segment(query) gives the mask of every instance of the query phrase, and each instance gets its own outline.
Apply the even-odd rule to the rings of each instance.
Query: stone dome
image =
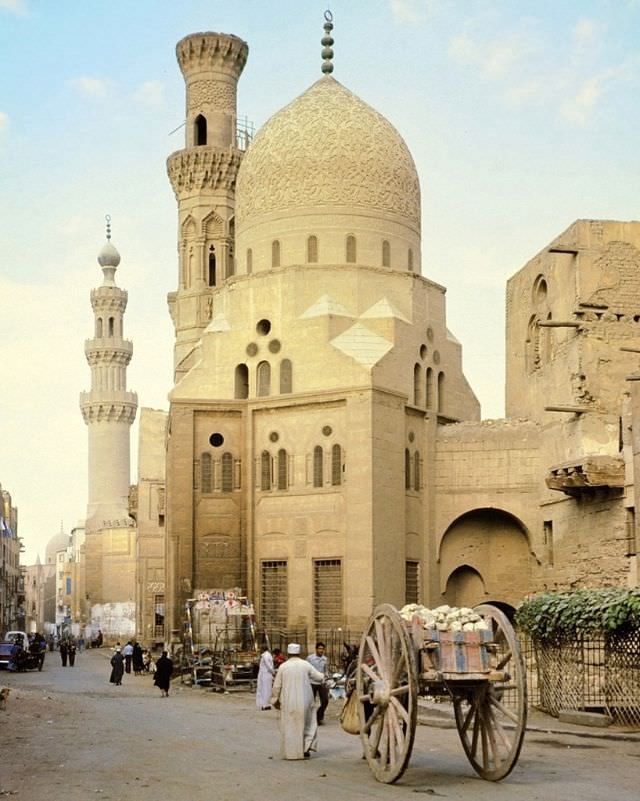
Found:
[[[245,154],[238,174],[236,186],[236,230],[240,232],[276,214],[288,213],[288,217],[309,208],[340,207],[384,217],[390,215],[420,235],[420,188],[414,161],[402,137],[386,119],[330,76],[324,76],[296,99],[269,119],[259,132]]]
[[[61,531],[48,540],[45,550],[45,564],[56,564],[56,556],[57,552],[64,550],[68,547],[69,541],[69,534]]]
[[[98,262],[101,267],[110,267],[117,268],[121,259],[119,252],[111,242],[107,241],[98,254]]]

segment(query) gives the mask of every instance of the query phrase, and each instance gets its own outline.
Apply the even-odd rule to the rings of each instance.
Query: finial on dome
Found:
[[[109,214],[105,215],[106,225],[106,237],[107,241],[98,254],[98,262],[103,269],[104,279],[103,285],[115,286],[114,276],[121,259],[119,252],[111,242],[111,218]]]
[[[323,46],[322,53],[323,62],[321,67],[323,74],[331,74],[333,71],[333,63],[332,61],[334,53],[332,46],[335,43],[331,33],[333,29],[333,16],[330,10],[328,8],[324,14],[325,21],[324,26],[325,34],[320,42]]]

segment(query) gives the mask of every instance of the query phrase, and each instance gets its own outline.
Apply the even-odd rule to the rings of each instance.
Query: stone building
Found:
[[[13,505],[11,494],[0,486],[0,637],[6,630],[17,629],[24,630],[25,609],[24,580],[23,569],[20,564],[21,542],[18,536],[18,509]]]
[[[186,146],[168,158],[168,172],[178,205],[178,283],[168,300],[175,331],[175,377],[166,429],[166,508],[161,503],[161,412],[142,429],[138,510],[139,542],[138,627],[148,635],[156,587],[165,589],[167,638],[178,639],[185,600],[208,588],[242,587],[256,604],[260,620],[275,627],[306,627],[309,634],[331,627],[360,627],[378,602],[475,603],[489,600],[511,609],[529,593],[544,589],[638,583],[638,531],[634,513],[635,477],[640,475],[640,385],[633,374],[640,350],[640,222],[577,221],[507,282],[507,419],[480,421],[480,407],[462,372],[461,345],[447,327],[444,288],[430,280],[421,256],[419,179],[409,149],[392,124],[333,78],[328,47],[322,77],[265,124],[251,143],[237,135],[236,88],[248,55],[248,45],[231,34],[197,33],[178,42],[176,55],[186,83]],[[158,547],[164,527],[166,563],[162,567]]]
[[[123,321],[127,303],[127,293],[115,284],[115,273],[120,261],[120,255],[110,240],[110,226],[107,218],[107,241],[97,258],[104,275],[102,285],[91,292],[91,303],[94,314],[94,336],[85,342],[85,354],[91,370],[91,390],[80,394],[81,411],[88,430],[88,500],[85,539],[85,597],[89,604],[88,621],[94,631],[100,628],[106,639],[122,639],[135,634],[135,527],[129,512],[130,463],[130,428],[135,418],[137,407],[137,395],[127,390],[126,371],[133,352],[132,343],[124,338]]]

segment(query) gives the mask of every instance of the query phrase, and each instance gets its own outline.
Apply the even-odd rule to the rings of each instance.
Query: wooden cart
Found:
[[[515,633],[506,615],[495,606],[480,605],[473,610],[488,623],[488,631],[439,632],[425,628],[418,618],[406,622],[392,605],[382,605],[376,608],[363,634],[356,671],[356,687],[361,737],[365,756],[376,779],[385,783],[393,783],[403,775],[410,759],[417,722],[417,696],[447,699],[453,703],[456,725],[464,751],[475,771],[484,779],[497,781],[506,777],[517,762],[525,732],[527,703],[525,668]]]

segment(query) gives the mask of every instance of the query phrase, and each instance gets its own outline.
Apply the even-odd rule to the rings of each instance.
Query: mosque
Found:
[[[508,609],[539,589],[638,584],[638,529],[633,504],[640,473],[640,290],[640,222],[577,220],[507,282],[507,419],[481,421],[479,404],[462,371],[462,345],[447,327],[444,287],[430,280],[421,256],[421,186],[409,148],[392,124],[332,76],[332,20],[326,19],[321,78],[264,124],[253,140],[238,135],[235,91],[248,56],[248,44],[232,34],[196,33],[182,39],[175,50],[186,85],[186,146],[168,157],[167,169],[178,207],[178,277],[167,303],[175,329],[174,376],[169,412],[141,409],[138,483],[128,495],[129,430],[138,401],[126,388],[126,367],[133,351],[121,332],[127,294],[114,285],[119,256],[110,242],[100,256],[105,283],[91,294],[97,329],[87,348],[93,387],[81,402],[90,442],[86,585],[93,616],[120,615],[121,629],[146,639],[178,640],[185,601],[213,588],[239,587],[254,601],[259,620],[273,627],[306,627],[309,636],[329,628],[361,628],[377,603],[474,604],[489,600]]]

